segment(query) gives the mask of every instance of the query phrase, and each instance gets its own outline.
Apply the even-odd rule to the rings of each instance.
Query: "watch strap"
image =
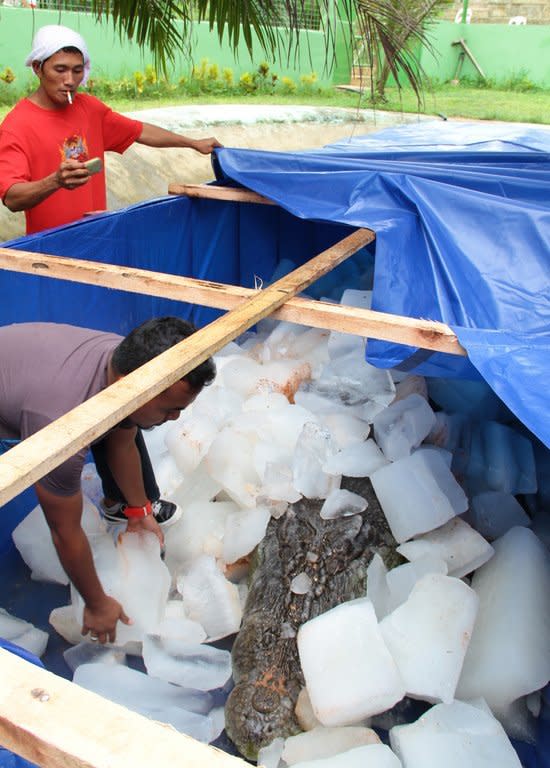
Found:
[[[131,518],[142,518],[146,517],[152,513],[152,506],[150,500],[143,506],[126,506],[124,509],[124,513],[126,517]]]

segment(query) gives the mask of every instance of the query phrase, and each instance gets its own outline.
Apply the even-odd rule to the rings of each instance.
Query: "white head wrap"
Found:
[[[90,69],[90,59],[86,44],[81,35],[73,30],[64,26],[56,25],[47,25],[40,28],[35,34],[32,45],[32,50],[25,61],[25,66],[31,66],[34,61],[43,62],[57,52],[66,47],[75,47],[82,53],[84,62],[84,76],[81,84],[85,85],[89,75]]]

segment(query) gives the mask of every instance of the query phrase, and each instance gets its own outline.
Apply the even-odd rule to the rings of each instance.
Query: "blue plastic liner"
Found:
[[[426,376],[485,380],[509,409],[550,448],[546,387],[550,365],[550,128],[515,125],[455,123],[429,121],[358,137],[308,152],[282,153],[226,148],[217,150],[212,162],[220,183],[245,186],[278,202],[280,207],[248,205],[173,197],[160,198],[3,244],[28,251],[134,267],[250,287],[264,284],[301,264],[361,226],[376,232],[376,243],[361,251],[308,290],[309,296],[338,299],[342,287],[373,288],[373,308],[385,312],[449,323],[468,352],[468,359],[370,339],[367,359],[377,366],[413,370]],[[202,326],[219,316],[221,311],[179,302],[2,270],[0,274],[0,324],[35,320],[61,322],[126,333],[148,317],[175,314]],[[550,768],[550,693],[545,689],[536,745],[514,744],[525,768]],[[2,509],[0,560],[11,545],[11,531],[35,503],[30,490]],[[25,766],[3,751],[0,768]]]
[[[233,149],[221,150],[216,157],[218,178],[247,187],[274,200],[296,216],[372,228],[377,234],[373,308],[381,311],[449,323],[468,352],[469,361],[448,355],[419,351],[400,345],[370,339],[368,346],[368,361],[382,367],[404,366],[430,376],[484,377],[509,407],[546,445],[550,445],[550,421],[545,417],[547,398],[543,382],[548,377],[550,302],[550,128],[439,122],[432,121],[347,140],[310,152],[280,153]]]

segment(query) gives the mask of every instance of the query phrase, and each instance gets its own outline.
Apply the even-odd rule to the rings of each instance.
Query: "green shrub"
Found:
[[[301,85],[307,90],[314,90],[314,87],[317,81],[317,74],[314,72],[312,72],[308,75],[301,75],[300,79]]]
[[[10,67],[6,67],[0,74],[0,104],[5,105],[12,105],[16,100],[16,95],[14,91],[14,86],[12,85],[16,78]]]
[[[16,77],[13,71],[10,67],[6,67],[3,72],[0,73],[0,80],[4,83],[8,85],[15,81]]]
[[[317,74],[313,72],[301,76],[299,85],[289,76],[280,77],[277,73],[272,71],[268,62],[262,60],[255,70],[243,73],[236,82],[232,68],[221,68],[216,63],[203,58],[198,65],[193,65],[189,73],[178,77],[177,82],[171,82],[164,78],[160,78],[152,65],[146,65],[143,71],[135,71],[131,76],[113,80],[100,77],[90,78],[84,90],[108,102],[114,98],[133,100],[172,97],[177,94],[187,98],[207,94],[225,95],[233,97],[244,94],[275,95],[279,93],[286,95],[303,93],[310,94],[324,92],[317,84]],[[16,78],[9,66],[0,73],[0,104],[13,105],[21,96],[21,83],[17,90],[12,84]],[[25,96],[34,91],[37,83],[34,77],[25,88]],[[332,95],[332,89],[329,89],[326,96]]]
[[[143,92],[145,82],[145,78],[142,72],[136,71],[134,74],[134,79],[136,90],[138,94],[142,94]]]
[[[478,75],[474,76],[464,76],[460,78],[459,85],[471,88],[475,88],[487,90],[493,90],[517,92],[534,92],[542,90],[529,79],[525,70],[521,70],[517,73],[514,73],[508,77],[500,80],[493,78],[482,78]]]
[[[254,77],[250,72],[244,72],[239,79],[239,83],[243,91],[247,93],[253,93],[256,89],[256,85]]]
[[[145,81],[149,85],[156,85],[158,79],[156,70],[150,65],[146,65],[144,77]]]
[[[285,76],[281,78],[283,89],[283,93],[295,93],[297,89],[297,86],[293,79]]]
[[[521,70],[517,73],[515,73],[503,81],[502,85],[503,89],[518,92],[528,92],[541,90],[528,78],[526,70]]]
[[[483,78],[478,75],[473,76],[462,76],[459,81],[459,85],[462,85],[469,88],[486,89],[490,89],[495,88],[496,84],[492,78]]]
[[[227,90],[233,88],[234,82],[234,74],[232,68],[224,68],[222,74],[224,85]]]

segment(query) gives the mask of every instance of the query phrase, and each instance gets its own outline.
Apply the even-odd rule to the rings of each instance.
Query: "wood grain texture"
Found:
[[[0,648],[0,743],[13,752],[45,768],[151,768],[158,766],[184,766],[188,768],[244,768],[249,763],[178,732],[171,727],[144,717],[34,665],[5,650]]]

